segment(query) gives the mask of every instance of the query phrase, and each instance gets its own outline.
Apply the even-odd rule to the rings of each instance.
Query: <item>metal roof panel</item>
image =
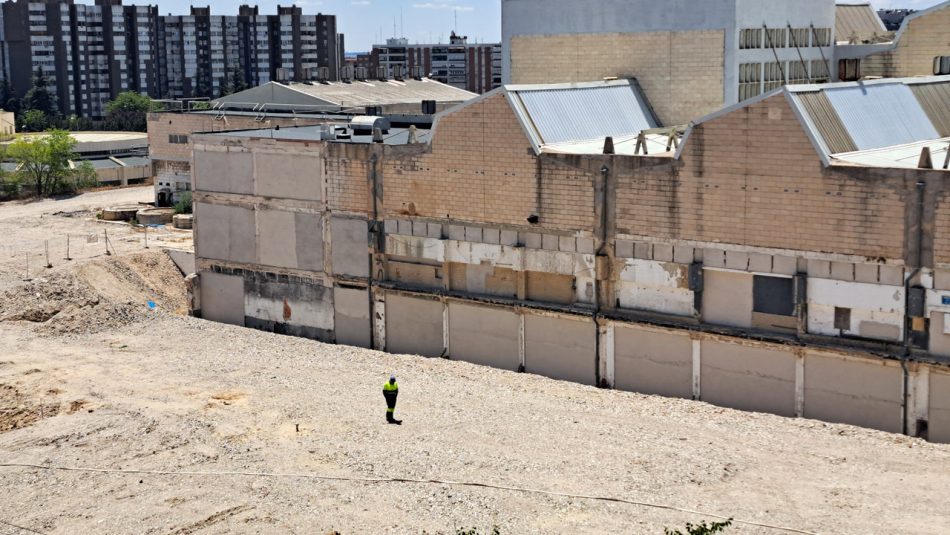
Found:
[[[911,86],[911,89],[941,136],[946,137],[950,137],[950,84],[946,83],[932,83],[930,84],[916,84]]]
[[[827,89],[823,91],[858,150],[866,150],[910,143],[941,137],[914,94],[908,86],[899,83],[876,85],[859,85]]]

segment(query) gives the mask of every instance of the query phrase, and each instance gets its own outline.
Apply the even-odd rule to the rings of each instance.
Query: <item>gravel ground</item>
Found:
[[[412,483],[375,483],[245,475],[155,475],[52,471],[0,466],[0,533],[20,533],[11,523],[42,533],[453,533],[460,527],[477,527],[484,534],[497,525],[502,533],[663,533],[663,528],[712,519],[710,513],[819,533],[950,533],[946,492],[950,487],[950,447],[848,426],[733,411],[699,403],[604,390],[444,360],[392,355],[257,332],[175,315],[177,286],[143,275],[151,264],[160,274],[162,261],[148,256],[79,260],[52,281],[75,280],[82,296],[138,308],[125,324],[102,330],[49,329],[48,322],[0,321],[0,462],[131,470],[311,474],[349,478],[410,478],[477,482],[574,494],[606,496],[704,511],[694,514],[616,503],[486,488]],[[406,421],[402,427],[386,425],[381,385],[394,372],[402,388],[396,415]],[[46,310],[50,302],[76,294],[54,291],[6,303],[7,310]],[[142,314],[138,295],[148,289],[158,296],[158,309]],[[0,205],[0,245],[13,225]],[[20,282],[0,272],[9,296],[18,296]],[[763,528],[737,526],[726,533],[781,533]],[[71,322],[96,308],[77,307]]]

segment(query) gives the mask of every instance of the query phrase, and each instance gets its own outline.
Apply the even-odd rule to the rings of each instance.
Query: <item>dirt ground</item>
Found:
[[[183,284],[164,254],[129,243],[127,252],[108,258],[91,255],[24,284],[14,270],[0,273],[0,344],[0,533],[57,533],[209,534],[214,533],[454,533],[460,527],[503,533],[663,533],[663,529],[711,519],[713,514],[816,533],[950,533],[950,447],[858,428],[733,411],[700,403],[603,390],[444,360],[391,355],[224,326],[182,316]],[[472,486],[358,481],[365,478],[435,479],[619,498],[700,511],[696,514],[619,503]],[[399,427],[386,425],[381,386],[391,372],[400,379]],[[48,470],[1,465],[11,463],[167,473],[123,473]],[[6,218],[8,206],[0,205],[0,243],[16,238],[16,223]],[[29,224],[58,203],[47,201],[19,219]],[[784,533],[768,528],[738,525],[725,533]],[[86,206],[113,201],[107,196],[66,201]],[[64,223],[43,221],[54,232]],[[43,234],[30,226],[31,240]]]

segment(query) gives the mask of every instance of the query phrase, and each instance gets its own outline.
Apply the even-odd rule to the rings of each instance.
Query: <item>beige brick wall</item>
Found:
[[[926,75],[933,75],[933,64],[935,56],[950,56],[950,5],[924,16],[919,17],[909,22],[895,50],[870,56],[862,60],[862,75],[869,76],[904,77]]]
[[[950,264],[950,195],[944,193],[938,200],[935,217],[934,234],[934,262],[941,264]]]
[[[372,208],[371,195],[371,183],[370,179],[371,165],[370,161],[371,147],[364,145],[336,144],[328,144],[328,152],[326,161],[327,191],[328,204],[331,211],[342,211],[369,214]]]
[[[512,82],[518,84],[576,82],[599,80],[606,77],[637,78],[661,122],[667,125],[682,124],[721,108],[723,104],[725,33],[718,31],[577,34],[514,37],[511,42]]]
[[[806,251],[829,252],[895,259],[904,259],[904,173],[895,170],[891,178],[870,172],[852,176],[825,168],[782,94],[700,125],[687,140],[681,162],[618,177],[618,230],[631,235]]]
[[[283,127],[296,125],[301,126],[324,123],[318,119],[302,117],[297,119],[270,117],[263,121],[257,121],[254,116],[241,116],[229,115],[218,120],[212,114],[178,113],[149,113],[147,119],[149,147],[152,158],[156,160],[190,160],[192,150],[190,139],[188,144],[177,144],[169,143],[169,135],[184,135],[189,136],[197,132],[212,132],[264,128],[269,128],[279,125]]]

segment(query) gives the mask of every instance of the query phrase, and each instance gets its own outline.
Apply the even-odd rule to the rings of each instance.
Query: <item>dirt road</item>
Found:
[[[500,528],[501,533],[662,533],[664,527],[681,527],[717,514],[817,533],[950,533],[950,447],[853,427],[734,411],[698,403],[603,390],[450,361],[391,355],[256,332],[175,315],[183,287],[158,252],[143,256],[80,260],[28,291],[13,279],[0,304],[0,368],[0,463],[173,472],[180,474],[96,473],[0,466],[0,533],[20,533],[11,523],[42,533],[153,534],[220,533],[454,533],[459,527]],[[411,483],[367,483],[353,478],[401,478],[467,481],[572,494],[607,496],[703,511],[695,514],[617,503],[487,488]],[[406,422],[400,427],[386,425],[382,385],[394,372],[402,388],[396,415]],[[85,325],[124,314],[128,317],[99,329],[56,328],[57,323]],[[726,533],[783,533],[759,527],[737,526]],[[306,473],[343,478],[334,481],[300,477]],[[0,225],[16,225],[4,218],[6,207],[0,205]],[[54,310],[52,317],[32,314],[36,310]],[[283,476],[238,475],[234,472],[279,474]],[[145,295],[157,305],[154,311],[145,305]],[[0,244],[11,234],[0,230]]]

